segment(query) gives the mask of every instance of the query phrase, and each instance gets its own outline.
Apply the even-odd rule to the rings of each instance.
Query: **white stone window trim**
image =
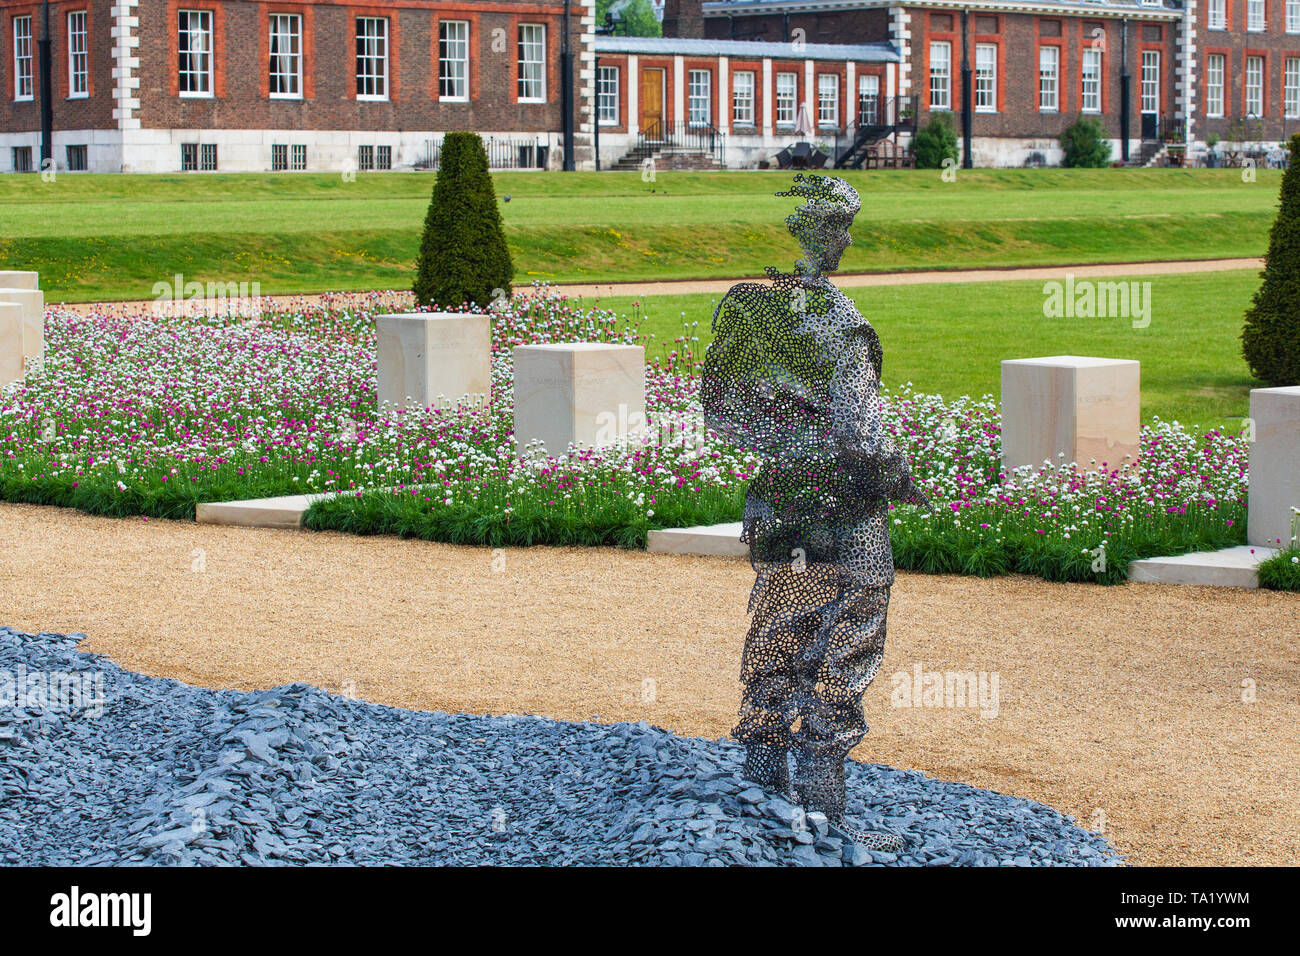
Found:
[[[602,65],[598,67],[596,93],[596,101],[598,122],[600,126],[615,127],[619,125],[620,111],[620,98],[621,70],[619,66]],[[612,114],[604,108],[612,102]]]
[[[268,96],[272,99],[301,100],[303,96],[303,80],[302,69],[303,59],[302,18],[299,14],[279,13],[269,14],[268,29],[269,42],[275,41],[277,37],[290,38],[294,41],[293,52],[287,53],[272,53],[268,49],[268,74],[274,74],[278,72],[280,76],[292,79],[295,92],[279,92],[271,91],[268,76]],[[293,65],[293,70],[289,72],[277,71],[270,66],[276,59],[289,60]],[[285,23],[297,21],[290,33],[277,32],[277,22]]]
[[[34,100],[34,59],[32,25],[32,16],[26,15],[12,18],[14,65],[14,102],[25,102]]]
[[[974,111],[980,113],[997,113],[998,71],[998,45],[989,43],[976,43],[975,48],[975,68],[973,72],[973,101]],[[991,53],[992,63],[990,68],[984,70],[980,64],[981,52],[987,55]],[[987,93],[988,101],[985,105],[980,105],[981,92]],[[982,82],[987,83],[982,90]]]
[[[516,94],[518,103],[546,103],[546,25],[539,23],[519,23],[516,40],[517,70]],[[538,92],[525,95],[524,90],[535,87]]]
[[[928,79],[928,102],[930,111],[950,111],[952,107],[952,68],[951,43],[947,41],[931,41],[929,50]],[[943,50],[943,58],[936,57],[936,52]],[[939,63],[943,64],[941,69],[937,67]],[[935,81],[941,79],[941,84]]]
[[[1038,60],[1038,111],[1045,113],[1058,113],[1060,109],[1060,46],[1046,44],[1039,47]],[[1049,61],[1051,66],[1050,71],[1046,68]]]
[[[469,102],[469,91],[471,36],[470,24],[468,20],[447,19],[438,21],[439,67],[438,80],[439,102]],[[464,93],[443,93],[444,80],[449,80],[454,84],[458,79]],[[444,75],[444,68],[450,65],[459,65],[461,71],[459,76]],[[448,35],[444,36],[445,28]],[[453,32],[460,35],[452,36]],[[458,50],[460,55],[455,55]]]
[[[355,71],[355,79],[358,86],[365,81],[376,81],[372,84],[377,87],[382,86],[383,93],[364,93],[357,89],[355,96],[358,101],[382,102],[389,100],[390,90],[390,36],[389,21],[387,17],[365,16],[356,16],[354,23],[354,36],[356,40],[369,40],[367,52],[356,56]],[[361,31],[363,22],[371,26],[380,28],[377,33],[362,35]],[[378,71],[363,72],[363,63],[367,66],[378,64]]]
[[[188,35],[186,55],[191,65],[190,69],[182,70],[178,61],[178,96],[182,98],[214,98],[215,38],[214,16],[212,10],[183,8],[178,10],[178,17],[184,17],[187,25],[182,29],[178,22],[178,52],[180,34]],[[202,78],[204,89],[179,89],[181,77],[187,75],[193,79]],[[201,38],[201,44],[197,52],[191,47],[195,36]],[[192,68],[196,56],[200,58],[202,69]]]
[[[87,21],[87,10],[69,11],[67,16],[68,44],[68,99],[83,99],[89,97],[89,59]]]

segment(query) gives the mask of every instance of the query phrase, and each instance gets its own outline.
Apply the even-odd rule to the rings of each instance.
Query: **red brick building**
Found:
[[[1059,162],[1058,133],[1081,115],[1097,116],[1113,138],[1113,153],[1142,163],[1172,141],[1202,152],[1208,135],[1229,142],[1277,143],[1300,128],[1300,0],[908,0],[665,0],[663,39],[595,36],[594,0],[569,0],[567,37],[572,56],[572,152],[575,168],[608,167],[674,137],[706,145],[716,163],[750,167],[800,139],[842,156],[868,132],[903,144],[917,124],[942,111],[969,125],[972,157],[976,166]],[[48,33],[39,1],[0,0],[0,171],[34,169],[41,163],[42,106],[49,108],[53,162],[57,169],[108,171],[359,169],[409,168],[434,164],[440,139],[447,130],[472,129],[486,136],[495,166],[559,166],[564,149],[565,0],[59,0],[48,4]],[[49,91],[42,87],[41,37],[48,36]]]
[[[48,4],[54,159],[57,168],[134,171],[394,168],[431,163],[441,133],[472,128],[491,138],[500,165],[557,164],[562,144],[560,56],[565,24],[564,0],[161,0],[63,0]],[[43,23],[42,4],[28,0],[0,1],[0,170],[39,166],[42,94],[38,50]],[[576,74],[590,74],[593,0],[571,0],[569,28]],[[574,135],[576,163],[590,165],[590,125]],[[574,89],[574,116],[590,115],[590,82]]]
[[[1019,165],[1036,157],[1052,163],[1060,156],[1055,136],[1080,115],[1095,115],[1112,135],[1118,159],[1125,139],[1134,159],[1153,154],[1161,143],[1187,141],[1194,155],[1211,133],[1223,141],[1277,143],[1300,128],[1300,0],[972,0],[962,3],[928,0],[894,3],[885,0],[668,0],[664,23],[691,24],[703,37],[781,42],[893,43],[902,57],[899,93],[915,97],[921,124],[935,111],[954,112],[960,120],[966,94],[962,77],[969,76],[971,138],[976,165]]]

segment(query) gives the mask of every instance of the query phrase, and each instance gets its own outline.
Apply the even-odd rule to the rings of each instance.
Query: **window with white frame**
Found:
[[[1287,119],[1300,118],[1300,57],[1287,57],[1284,64],[1284,114]]]
[[[929,104],[931,110],[951,110],[951,44],[946,41],[931,41],[929,52]]]
[[[777,73],[775,93],[775,115],[777,127],[792,127],[796,124],[797,104],[797,78],[795,73],[789,72]]]
[[[15,100],[30,100],[34,98],[33,75],[32,39],[31,29],[32,21],[30,16],[13,17],[12,23],[13,27],[14,59],[15,67],[14,76],[15,80],[14,93]]]
[[[271,14],[269,22],[270,45],[269,50],[269,94],[271,98],[301,98],[301,88],[302,53],[301,18],[298,14]]]
[[[1265,8],[1265,0],[1247,0],[1247,31],[1252,32],[1262,32],[1265,28],[1266,15]]]
[[[1086,113],[1101,113],[1102,50],[1089,47],[1081,51],[1081,69],[1080,110]]]
[[[388,98],[389,81],[389,25],[387,17],[357,17],[355,23],[356,96],[358,100],[384,100]]]
[[[1207,9],[1207,28],[1221,30],[1226,29],[1226,8],[1227,0],[1208,0]]]
[[[1287,33],[1300,33],[1300,0],[1286,0],[1285,11],[1285,29]],[[1225,0],[1220,0],[1221,4]]]
[[[443,20],[439,22],[439,100],[468,101],[469,31],[469,21]]]
[[[689,70],[688,75],[688,118],[690,126],[708,126],[711,122],[711,85],[712,73],[707,70]]]
[[[732,74],[732,121],[735,126],[755,126],[755,74],[750,71],[739,71]]]
[[[87,17],[86,10],[68,13],[67,23],[68,27],[68,46],[69,98],[82,98],[89,95],[88,71]]]
[[[541,24],[519,24],[517,39],[518,71],[517,85],[519,102],[544,102],[546,93],[545,84],[545,26]]]
[[[1263,56],[1247,56],[1245,67],[1245,113],[1251,117],[1259,117],[1263,115],[1263,85],[1264,63]]]
[[[1046,112],[1056,112],[1059,108],[1059,67],[1060,49],[1055,46],[1042,46],[1039,50],[1039,110]]]
[[[1160,108],[1160,52],[1156,50],[1146,50],[1142,52],[1141,71],[1141,112],[1149,114],[1158,113]]]
[[[1225,57],[1221,54],[1209,54],[1206,60],[1205,88],[1206,117],[1224,117],[1224,109]]]
[[[212,96],[212,61],[213,45],[212,12],[204,10],[179,10],[178,15],[178,91],[181,96],[203,97]]]
[[[880,121],[879,110],[879,96],[880,76],[870,74],[858,76],[858,126],[868,126],[879,125]]]
[[[839,117],[840,81],[837,74],[818,74],[818,127],[839,127]]]
[[[601,66],[598,71],[597,80],[597,100],[598,120],[601,125],[614,126],[619,124],[619,105],[620,71],[617,66]]]
[[[997,46],[993,44],[976,44],[975,57],[974,108],[980,112],[997,112]]]

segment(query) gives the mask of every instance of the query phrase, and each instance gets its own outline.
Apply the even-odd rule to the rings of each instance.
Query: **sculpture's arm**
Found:
[[[770,457],[777,457],[793,450],[811,450],[825,446],[834,424],[821,391],[813,385],[807,355],[800,351],[787,316],[781,311],[789,305],[768,287],[746,282],[733,287],[717,306],[713,319],[713,340],[706,352],[700,391],[706,426],[739,447]]]

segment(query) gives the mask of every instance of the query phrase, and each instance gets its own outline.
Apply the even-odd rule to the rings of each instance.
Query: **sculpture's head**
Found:
[[[818,272],[830,272],[836,269],[845,250],[852,242],[849,229],[853,219],[861,206],[859,194],[842,178],[797,173],[791,190],[776,193],[777,196],[798,196],[808,200],[786,219],[787,227],[803,249],[807,260]]]

